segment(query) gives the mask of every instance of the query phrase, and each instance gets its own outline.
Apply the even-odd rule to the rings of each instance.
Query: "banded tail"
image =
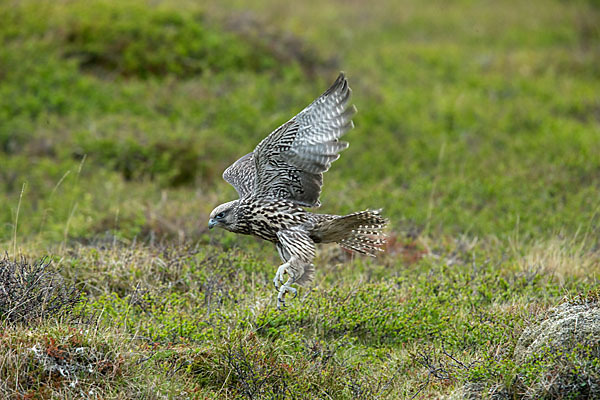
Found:
[[[336,242],[343,248],[363,254],[371,256],[376,256],[378,252],[382,251],[386,241],[386,236],[383,231],[387,224],[387,220],[380,215],[380,210],[366,210],[342,216],[336,216],[323,222],[321,226],[323,242]]]

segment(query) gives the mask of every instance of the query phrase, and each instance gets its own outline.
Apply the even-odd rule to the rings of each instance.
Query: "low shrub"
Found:
[[[51,269],[50,262],[45,259],[38,260],[33,263],[23,258],[19,260],[12,260],[7,257],[0,260],[0,321],[5,321],[10,324],[19,323],[29,324],[41,320],[59,316],[72,310],[80,301],[80,292],[75,288],[68,285],[60,275]]]

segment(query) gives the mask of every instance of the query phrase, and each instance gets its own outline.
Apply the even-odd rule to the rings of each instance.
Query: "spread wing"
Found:
[[[288,199],[302,206],[313,207],[320,205],[319,198],[323,182],[322,173],[328,170],[332,162],[339,158],[339,152],[349,146],[347,142],[339,141],[340,137],[353,127],[351,119],[357,110],[348,104],[352,93],[342,72],[329,89],[292,119],[275,130],[256,147],[254,151],[239,159],[224,172],[223,178],[234,187],[241,198],[251,193],[259,197]]]
[[[322,184],[322,173],[328,170],[332,162],[339,158],[339,152],[348,147],[348,143],[337,140],[354,126],[351,119],[356,111],[354,106],[348,106],[351,92],[343,72],[327,91],[292,119],[275,130],[256,147],[254,154],[256,173],[254,192],[258,197],[270,197],[288,199],[300,205],[311,207],[320,205],[319,200]]]
[[[253,153],[249,153],[239,159],[224,171],[223,176],[224,180],[233,186],[236,190],[241,198],[251,193],[254,187],[256,172],[254,162]]]

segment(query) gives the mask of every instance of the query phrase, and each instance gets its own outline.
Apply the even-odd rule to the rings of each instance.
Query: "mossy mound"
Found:
[[[42,2],[38,5],[26,3],[7,11],[5,16],[6,26],[0,30],[0,38],[7,43],[19,43],[23,41],[42,42],[50,48],[56,48],[63,58],[74,60],[81,69],[102,76],[119,76],[143,78],[170,76],[186,78],[209,72],[216,73],[229,70],[258,72],[277,68],[279,63],[266,47],[258,46],[206,17],[198,6],[186,11],[165,5],[155,4],[141,0],[121,3],[102,0],[87,1],[75,1],[64,7],[50,2]]]
[[[275,65],[274,58],[266,52],[253,46],[235,35],[209,23],[201,12],[185,13],[154,7],[138,2],[118,4],[99,1],[93,9],[87,4],[77,4],[67,16],[69,20],[63,35],[67,50],[66,55],[78,58],[81,66],[88,69],[101,69],[117,72],[121,75],[143,77],[173,75],[184,77],[200,74],[206,71],[240,70],[245,69],[255,71],[269,69]]]
[[[547,350],[563,351],[573,349],[581,344],[600,346],[600,308],[597,303],[583,304],[563,303],[551,311],[547,318],[538,325],[526,329],[518,341],[515,351],[516,362],[523,362]]]
[[[514,354],[515,360],[521,367],[521,373],[517,377],[524,391],[522,398],[540,399],[551,398],[579,399],[600,398],[600,304],[592,297],[587,301],[581,298],[576,301],[565,302],[551,310],[542,322],[525,330],[517,343]]]

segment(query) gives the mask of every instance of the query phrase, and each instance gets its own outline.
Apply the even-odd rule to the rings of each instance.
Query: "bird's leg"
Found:
[[[289,292],[293,294],[295,299],[297,295],[297,289],[290,286],[295,282],[295,277],[291,275],[290,276],[286,282],[279,289],[279,291],[277,299],[277,308],[280,310],[284,307],[286,306],[284,298],[287,292]]]
[[[290,260],[281,265],[278,269],[273,282],[278,291],[277,302],[277,308],[281,310],[286,305],[284,300],[285,296],[288,292],[292,293],[296,298],[297,294],[297,289],[292,287],[296,280],[296,277],[302,275],[302,273],[298,274],[298,267],[302,267],[298,263],[296,258],[292,257]],[[289,277],[283,284],[284,280],[283,275],[287,273]]]
[[[284,277],[282,276],[286,273],[289,266],[289,262],[287,262],[279,266],[279,267],[273,280],[273,284],[274,284],[276,290],[280,290],[280,284],[284,282]]]

